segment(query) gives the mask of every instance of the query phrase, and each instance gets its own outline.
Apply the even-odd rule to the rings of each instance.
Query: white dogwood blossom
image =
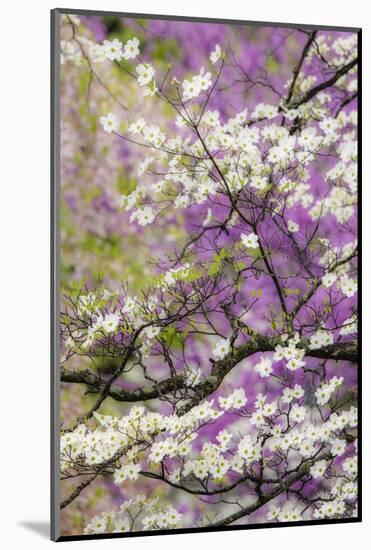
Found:
[[[155,75],[155,71],[154,67],[150,64],[146,64],[142,63],[142,64],[137,65],[135,69],[138,75],[137,80],[139,86],[144,86],[150,83]]]
[[[268,358],[263,358],[255,365],[254,370],[263,378],[268,377],[273,371],[272,365],[272,361]]]
[[[255,233],[251,233],[247,235],[245,234],[241,234],[240,238],[243,245],[247,248],[252,248],[254,249],[259,248],[259,242],[258,237]]]
[[[182,82],[183,94],[183,100],[189,100],[195,98],[200,95],[201,92],[208,90],[212,84],[211,76],[211,72],[206,72],[202,66],[198,75],[193,76],[191,80],[187,80],[187,79]]]
[[[105,316],[102,322],[102,327],[105,332],[110,333],[116,332],[121,318],[121,316],[120,312],[116,312],[114,313],[110,313]]]
[[[309,348],[312,350],[318,349],[331,345],[334,341],[334,337],[332,333],[331,332],[320,329],[314,334],[310,337],[310,341]]]
[[[357,320],[356,316],[352,316],[344,321],[342,327],[339,332],[340,335],[343,336],[349,335],[357,333]]]
[[[300,228],[298,224],[295,222],[291,220],[289,220],[287,224],[288,230],[290,233],[294,233],[299,231]]]
[[[214,64],[220,59],[222,52],[220,47],[219,44],[216,44],[215,49],[211,52],[210,57],[212,64]]]
[[[118,130],[119,124],[116,115],[110,112],[105,116],[101,116],[100,118],[100,122],[102,125],[104,130],[108,133],[116,132]]]
[[[322,284],[327,288],[331,287],[336,281],[337,279],[337,275],[334,273],[327,273],[329,274],[325,274],[322,278]]]
[[[315,392],[315,396],[318,404],[322,406],[326,404],[330,400],[331,396],[341,385],[343,381],[343,377],[339,378],[335,376],[327,383],[323,383]]]
[[[117,39],[112,40],[114,41],[104,40],[103,45],[103,51],[107,59],[111,60],[112,61],[119,61],[122,59],[123,55],[122,46],[123,46],[121,41]]]
[[[212,351],[213,355],[216,359],[221,360],[225,358],[228,354],[230,350],[230,341],[226,339],[220,339],[216,344]]]
[[[310,469],[310,473],[314,479],[317,479],[323,477],[327,469],[328,465],[326,460],[320,460],[314,464]]]
[[[130,463],[126,465],[115,471],[114,476],[114,480],[116,484],[119,484],[128,479],[134,480],[137,479],[141,468],[140,464]]]
[[[140,42],[139,42],[138,38],[135,37],[129,40],[128,40],[124,46],[123,58],[127,60],[135,59],[139,54],[139,46]]]
[[[139,225],[145,226],[146,225],[150,224],[154,221],[155,217],[152,207],[148,206],[144,206],[146,207],[141,208],[134,212],[131,216],[130,221],[137,220]]]

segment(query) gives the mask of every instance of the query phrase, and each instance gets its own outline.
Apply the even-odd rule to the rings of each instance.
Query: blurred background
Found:
[[[173,211],[152,225],[138,229],[137,224],[129,224],[129,216],[120,207],[120,196],[135,189],[138,166],[148,152],[105,131],[99,123],[99,117],[112,111],[119,119],[122,132],[141,116],[149,123],[174,128],[173,115],[165,104],[142,97],[134,80],[112,63],[97,63],[91,66],[77,57],[74,61],[64,58],[61,67],[61,277],[62,295],[68,295],[80,286],[94,287],[102,281],[109,290],[119,289],[125,280],[134,294],[145,288],[153,274],[152,260],[165,250],[183,243],[192,228],[191,220],[185,218],[182,210]],[[226,67],[208,108],[217,109],[225,120],[246,108],[250,109],[260,102],[277,103],[306,40],[306,35],[295,29],[158,20],[122,18],[110,16],[81,16],[74,27],[64,21],[60,30],[61,42],[70,41],[74,32],[88,41],[100,42],[117,38],[123,43],[135,36],[140,40],[142,56],[165,74],[169,66],[174,67],[174,75],[180,80],[208,66],[210,53],[218,43],[228,54]],[[196,525],[207,505],[193,497],[173,492],[169,487],[151,480],[126,482],[124,489],[108,479],[98,481],[61,513],[61,534],[81,534],[89,517],[119,506],[123,501],[140,493],[159,497],[166,502],[170,502],[182,512],[193,511],[187,516],[188,528]],[[62,425],[69,426],[93,404],[94,396],[84,394],[84,386],[76,384],[62,384],[61,405]],[[127,412],[128,406],[108,399],[99,412],[118,415]],[[91,359],[74,356],[67,365],[75,369],[91,367]],[[116,367],[115,360],[100,360],[95,361],[94,367],[108,373]],[[72,484],[64,483],[62,489],[62,498],[71,492]],[[126,387],[137,387],[135,375],[126,379]],[[160,411],[158,404],[150,402],[146,406]],[[236,381],[241,379],[241,366],[236,369]],[[254,378],[256,394],[259,390],[258,382]]]

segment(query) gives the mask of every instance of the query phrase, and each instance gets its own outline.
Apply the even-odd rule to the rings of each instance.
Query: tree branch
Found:
[[[255,336],[250,342],[235,348],[222,360],[213,363],[211,376],[196,387],[196,394],[187,405],[187,411],[189,406],[193,406],[215,391],[228,373],[244,359],[258,352],[272,352],[281,341],[280,337]],[[178,374],[153,385],[149,385],[131,390],[122,389],[115,386],[110,386],[106,396],[122,402],[134,402],[150,400],[186,388],[186,381],[183,374]],[[358,349],[357,342],[339,342],[329,346],[314,350],[309,349],[309,343],[307,339],[302,339],[298,347],[304,348],[306,356],[324,359],[342,360],[356,363],[358,358]],[[69,383],[80,383],[85,384],[94,391],[99,393],[107,387],[106,383],[90,370],[73,371],[61,366],[61,381]]]
[[[309,472],[311,466],[320,460],[327,457],[322,456],[307,461],[291,476],[285,481],[281,481],[280,485],[267,494],[259,496],[256,502],[230,515],[223,519],[208,525],[208,527],[224,526],[232,523],[246,516],[250,515],[271,500],[280,494],[288,490],[292,484],[296,482]]]
[[[95,474],[89,478],[78,486],[65,500],[61,502],[60,507],[62,509],[66,507],[76,499],[84,489],[88,486],[95,480],[98,475],[99,474]]]
[[[291,100],[295,87],[297,79],[304,61],[313,42],[318,31],[311,31],[307,41],[302,52],[302,54],[296,66],[293,71],[293,77],[291,85],[285,103],[288,104]]]
[[[323,82],[309,90],[302,98],[292,103],[289,107],[292,109],[298,108],[301,105],[307,102],[315,96],[316,94],[325,89],[332,86],[334,84],[343,76],[349,72],[358,62],[358,58],[357,57],[336,71],[334,75],[329,79]]]

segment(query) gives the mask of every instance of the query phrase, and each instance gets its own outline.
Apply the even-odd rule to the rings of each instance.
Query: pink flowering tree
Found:
[[[231,44],[220,31],[211,48],[199,54],[198,65],[154,62],[148,42],[154,28],[140,40],[131,26],[127,41],[88,38],[76,16],[65,16],[62,27],[65,37],[61,44],[63,66],[83,67],[89,81],[113,107],[95,113],[100,137],[111,151],[124,150],[137,159],[134,183],[107,217],[127,226],[148,253],[147,279],[139,290],[125,272],[130,258],[120,266],[121,277],[86,278],[63,295],[61,310],[61,380],[65,389],[84,388],[82,412],[61,426],[62,514],[92,492],[103,479],[106,492],[118,495],[111,506],[85,518],[85,533],[120,532],[357,517],[357,33],[280,29],[286,41],[294,31],[296,48],[288,65],[273,67],[268,54],[258,68],[244,64],[244,27],[236,27],[237,43]],[[134,90],[140,109],[127,109],[112,91],[112,87]],[[168,230],[178,228],[174,238],[168,238]],[[168,30],[183,24],[166,22]],[[289,45],[281,46],[282,61]]]

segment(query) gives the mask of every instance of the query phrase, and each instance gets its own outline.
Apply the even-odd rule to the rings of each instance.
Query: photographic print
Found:
[[[359,127],[359,58],[361,34],[359,29],[66,10],[52,11],[52,202],[53,212],[52,447],[52,538],[58,540],[360,521],[357,438],[360,380],[358,328]]]

